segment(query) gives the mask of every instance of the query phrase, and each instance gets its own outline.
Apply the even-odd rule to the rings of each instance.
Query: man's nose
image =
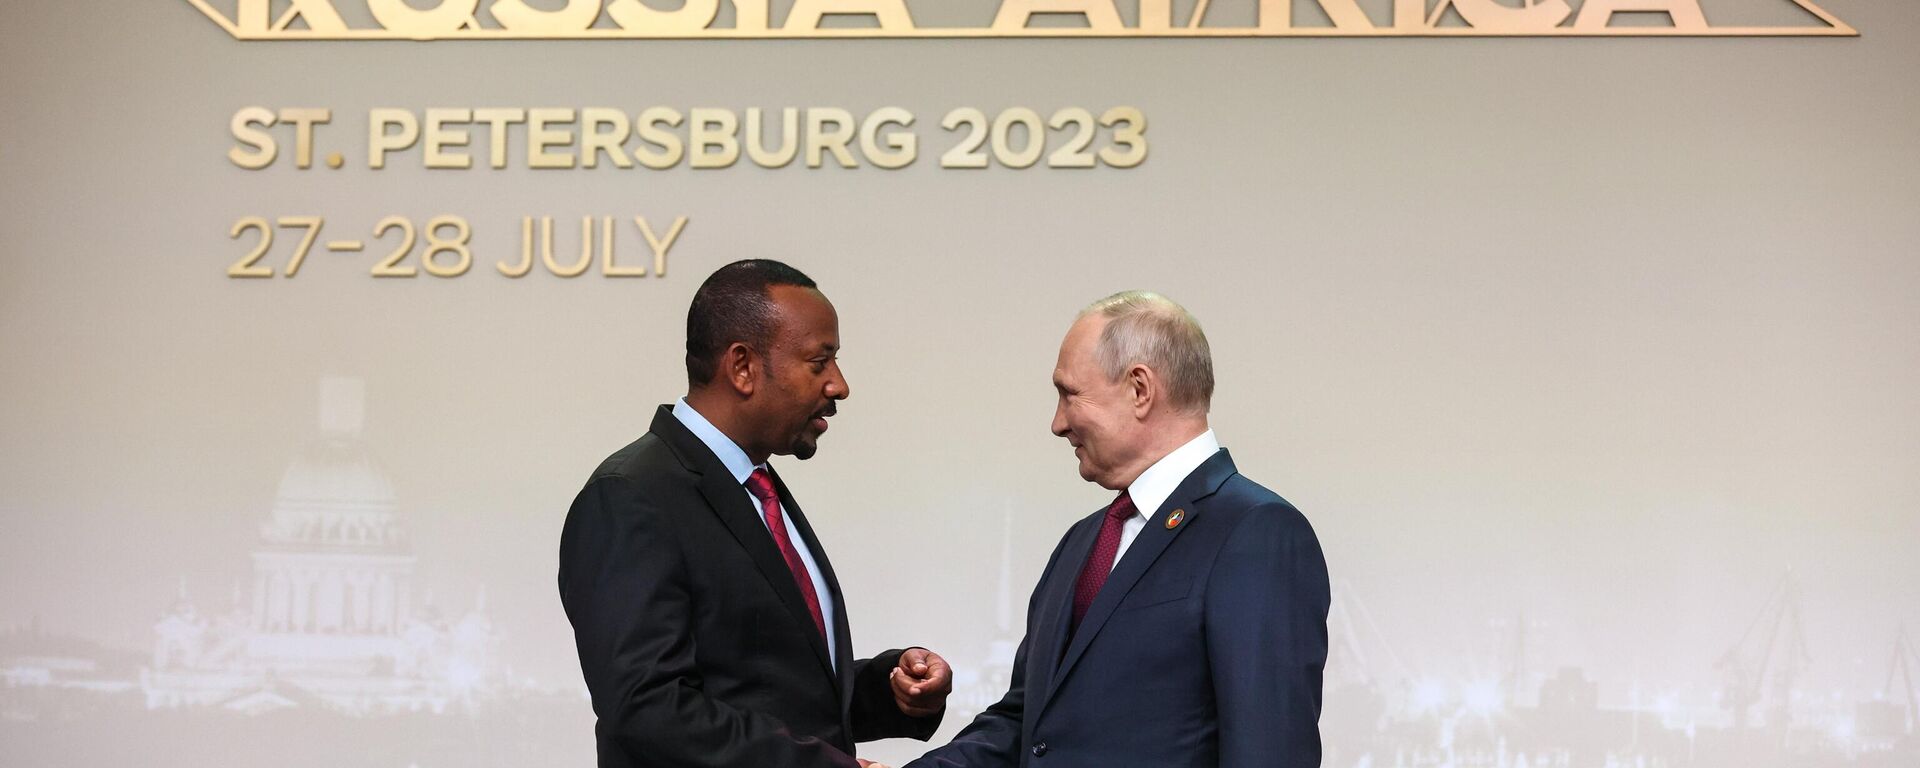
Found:
[[[825,396],[835,400],[844,399],[850,396],[850,387],[836,360],[831,366],[829,379],[825,388]]]

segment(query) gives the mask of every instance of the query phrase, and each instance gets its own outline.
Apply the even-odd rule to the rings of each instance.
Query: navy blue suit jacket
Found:
[[[1308,521],[1286,500],[1238,473],[1228,453],[1221,449],[1180,483],[1115,566],[1076,633],[1070,631],[1073,590],[1100,528],[1103,510],[1075,523],[1054,552],[1029,603],[1026,634],[1017,653],[1010,690],[949,743],[909,764],[907,768],[1103,768],[1188,766],[1318,768],[1321,756],[1318,728],[1327,645],[1328,580],[1323,554]]]

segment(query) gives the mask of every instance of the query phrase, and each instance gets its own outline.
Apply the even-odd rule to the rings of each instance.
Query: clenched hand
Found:
[[[890,674],[890,682],[896,703],[901,712],[911,717],[924,717],[936,714],[943,710],[946,699],[952,690],[952,675],[950,666],[940,655],[923,648],[910,648],[902,653],[898,665]]]

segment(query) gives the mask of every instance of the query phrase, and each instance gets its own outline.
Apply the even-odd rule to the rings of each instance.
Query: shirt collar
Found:
[[[756,467],[745,452],[733,441],[687,403],[684,397],[676,401],[672,412],[674,416],[708,447],[729,471],[739,484],[743,484]]]
[[[1183,480],[1221,448],[1213,431],[1209,429],[1160,459],[1140,474],[1127,490],[1139,516],[1150,517],[1169,497]]]

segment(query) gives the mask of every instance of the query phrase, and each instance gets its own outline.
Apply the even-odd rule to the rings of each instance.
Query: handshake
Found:
[[[607,458],[576,497],[561,534],[559,586],[594,705],[601,768],[855,767],[855,742],[889,738],[930,739],[942,721],[954,679],[946,659],[922,647],[854,662],[845,607],[824,551],[768,457],[810,458],[850,389],[837,364],[839,315],[810,278],[779,261],[746,260],[724,266],[701,284],[688,311],[687,396],[657,410],[648,434]],[[1158,293],[1129,290],[1084,307],[1066,333],[1052,377],[1056,404],[1049,430],[1072,446],[1080,478],[1117,495],[1068,529],[1034,589],[1033,606],[1005,698],[975,716],[960,738],[923,755],[910,765],[1013,768],[1028,756],[1074,765],[1319,765],[1318,731],[1330,592],[1324,557],[1307,519],[1283,498],[1241,474],[1207,422],[1214,381],[1210,347],[1195,317]],[[1209,722],[1151,715],[1159,711],[1204,713]],[[742,643],[742,626],[766,636]],[[1037,723],[1042,712],[1056,713],[1043,731]]]
[[[943,710],[947,696],[952,692],[952,671],[947,662],[938,654],[924,648],[915,647],[903,651],[897,665],[889,674],[890,687],[897,707],[905,715],[916,718],[933,716]]]
[[[895,704],[901,713],[914,718],[928,717],[941,712],[952,689],[952,671],[947,662],[938,654],[924,648],[915,647],[902,652],[899,662],[889,673],[889,683]],[[892,768],[884,764],[859,758],[860,768]]]
[[[944,708],[946,699],[952,690],[952,672],[950,666],[940,655],[927,649],[915,647],[903,651],[897,665],[889,671],[889,685],[896,707],[907,717],[922,718],[939,714]],[[858,758],[859,768],[892,768],[885,764]]]

